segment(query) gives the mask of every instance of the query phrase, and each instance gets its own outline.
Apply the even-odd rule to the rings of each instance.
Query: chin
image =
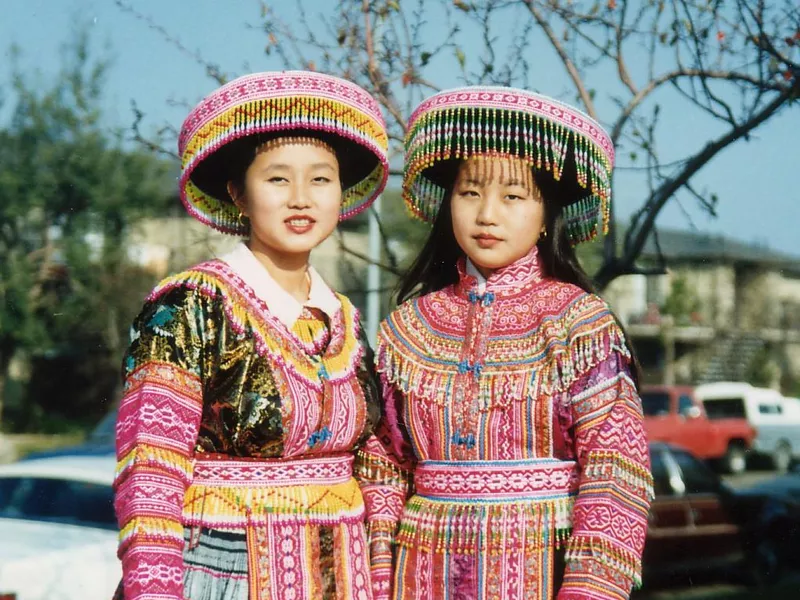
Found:
[[[277,249],[286,254],[305,254],[309,253],[323,242],[325,239],[317,239],[316,237],[312,240],[294,240],[289,243],[285,243],[277,245]]]
[[[477,249],[479,250],[467,253],[467,255],[473,264],[481,268],[491,270],[496,270],[507,266],[515,261],[515,258],[507,256],[499,256],[494,254],[490,251],[483,249]]]
[[[325,241],[333,231],[317,226],[303,234],[295,234],[281,231],[279,227],[275,230],[266,232],[264,235],[260,235],[254,230],[251,234],[258,237],[265,246],[269,246],[283,253],[305,253],[309,252]]]

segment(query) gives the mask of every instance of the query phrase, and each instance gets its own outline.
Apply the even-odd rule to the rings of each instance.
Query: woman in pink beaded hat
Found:
[[[378,105],[366,91],[347,81],[311,72],[273,72],[243,76],[214,91],[189,114],[180,133],[180,199],[193,216],[217,230],[247,238],[230,253],[165,279],[150,295],[132,328],[132,341],[124,362],[125,389],[117,424],[118,471],[115,484],[123,579],[118,593],[128,599],[252,599],[373,598],[373,586],[388,586],[389,564],[376,564],[372,577],[365,519],[370,465],[354,462],[356,451],[369,440],[380,415],[370,353],[355,308],[347,298],[332,291],[309,263],[310,252],[332,233],[338,222],[365,210],[384,187],[387,176],[387,136]]]
[[[382,380],[389,434],[385,446],[368,448],[373,462],[382,460],[396,467],[383,483],[390,508],[373,528],[384,532],[384,543],[397,543],[393,599],[625,599],[638,581],[652,485],[634,358],[622,330],[606,303],[597,296],[575,256],[573,245],[593,238],[607,220],[613,150],[609,137],[594,120],[554,100],[522,90],[478,87],[442,92],[423,102],[411,117],[407,133],[403,197],[412,214],[434,224],[428,241],[400,287],[401,304],[380,326],[376,364]],[[405,483],[413,473],[414,494],[407,498]]]

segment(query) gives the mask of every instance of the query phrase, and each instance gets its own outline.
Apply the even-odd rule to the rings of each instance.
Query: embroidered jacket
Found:
[[[334,578],[336,593],[349,597],[372,598],[364,524],[364,503],[357,484],[351,478],[352,451],[368,439],[380,417],[379,391],[372,366],[372,354],[361,333],[356,310],[346,297],[337,295],[339,307],[328,319],[304,313],[289,327],[278,319],[260,296],[223,260],[212,260],[165,280],[150,295],[133,328],[131,345],[124,363],[125,387],[117,424],[118,473],[116,479],[116,507],[121,529],[120,553],[126,599],[184,598],[186,530],[206,528],[246,532],[248,552],[260,554],[249,558],[250,597],[278,598],[291,583],[297,598],[316,598]],[[294,528],[292,549],[282,545],[280,557],[272,532],[276,526]],[[320,548],[318,529],[333,528],[335,561],[324,557],[332,549]],[[339,483],[329,484],[319,475],[341,466],[348,472]],[[320,574],[320,550],[334,575]],[[197,481],[201,464],[205,479]],[[297,481],[275,482],[287,476]]]
[[[378,343],[378,367],[384,386],[386,424],[380,433],[381,444],[372,441],[362,452],[375,467],[374,488],[381,493],[379,508],[373,507],[372,528],[382,530],[386,546],[393,538],[398,546],[394,580],[394,598],[550,598],[560,586],[558,598],[626,599],[633,585],[639,583],[652,483],[640,401],[628,372],[629,357],[621,330],[604,301],[575,286],[543,277],[535,247],[529,255],[491,275],[482,291],[461,260],[457,284],[403,304],[382,323]],[[566,568],[553,567],[560,546],[566,546]],[[407,481],[413,481],[417,492],[405,503]],[[563,574],[563,584],[553,582]]]

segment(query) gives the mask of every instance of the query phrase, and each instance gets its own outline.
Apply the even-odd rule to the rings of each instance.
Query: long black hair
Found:
[[[455,182],[455,170],[451,165],[443,201],[425,244],[415,260],[401,279],[397,289],[397,304],[412,298],[440,290],[458,281],[457,260],[465,254],[458,244],[452,227],[451,199]],[[545,209],[545,223],[547,234],[541,237],[537,244],[544,273],[548,276],[563,282],[574,284],[590,294],[598,294],[594,284],[579,262],[574,248],[569,240],[563,215],[562,188],[550,174],[534,171],[534,180],[541,193]],[[635,386],[639,388],[641,369],[633,348],[625,334],[625,345],[631,357],[630,373]],[[615,315],[618,325],[622,328],[621,322]]]

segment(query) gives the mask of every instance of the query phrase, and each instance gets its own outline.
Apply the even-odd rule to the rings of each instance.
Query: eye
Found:
[[[313,178],[312,182],[315,183],[320,183],[324,184],[331,183],[331,179],[325,176],[318,176]]]
[[[267,181],[271,183],[275,183],[277,184],[289,182],[287,178],[282,176],[271,176]]]
[[[460,195],[463,196],[472,197],[476,197],[479,195],[477,191],[472,189],[468,189],[460,191]]]
[[[519,195],[513,194],[506,194],[506,199],[514,201],[516,200],[520,200],[524,199],[524,197]]]

